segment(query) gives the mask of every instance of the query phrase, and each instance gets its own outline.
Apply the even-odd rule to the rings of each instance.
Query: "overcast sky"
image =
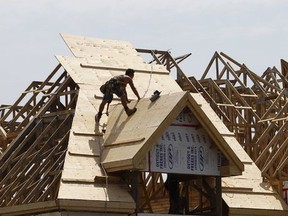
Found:
[[[135,48],[141,48],[165,50],[170,50],[174,57],[188,53],[192,53],[183,66],[184,72],[189,76],[200,78],[215,51],[224,52],[239,62],[244,63],[253,71],[260,75],[269,67],[275,66],[280,70],[280,59],[288,60],[288,12],[288,0],[282,0],[148,0],[142,1],[132,0],[26,0],[0,0],[0,75],[0,104],[12,104],[28,86],[33,81],[43,81],[58,64],[55,55],[72,55],[61,38],[60,33],[109,39],[130,41]]]

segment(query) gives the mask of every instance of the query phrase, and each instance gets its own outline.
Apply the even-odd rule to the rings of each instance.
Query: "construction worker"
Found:
[[[130,109],[127,104],[127,103],[131,102],[128,99],[126,89],[127,84],[129,84],[134,94],[137,96],[138,100],[140,100],[140,97],[137,90],[134,85],[133,80],[134,75],[135,71],[134,70],[130,68],[126,70],[125,75],[122,75],[116,76],[112,78],[103,85],[102,85],[100,89],[101,91],[104,95],[101,103],[99,106],[98,114],[96,115],[95,120],[99,123],[103,111],[106,104],[108,103],[108,107],[109,105],[113,99],[113,94],[116,94],[121,100],[121,102],[127,115],[129,116],[136,112],[137,108]]]

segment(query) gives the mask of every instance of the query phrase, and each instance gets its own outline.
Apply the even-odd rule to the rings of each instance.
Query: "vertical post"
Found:
[[[189,181],[186,181],[184,185],[185,185],[185,214],[189,214],[190,209],[189,208],[189,202],[190,204],[189,200],[190,202],[189,195]]]
[[[139,183],[138,178],[138,172],[134,171],[132,171],[131,176],[132,180],[131,178],[131,193],[134,200],[136,204],[135,212],[136,214],[136,216],[139,211],[139,206],[138,191],[138,187]]]
[[[217,176],[216,179],[216,215],[218,216],[222,216],[222,191],[221,176]]]

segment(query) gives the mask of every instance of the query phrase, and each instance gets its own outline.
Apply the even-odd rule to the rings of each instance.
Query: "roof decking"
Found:
[[[59,181],[54,188],[47,186],[57,198],[52,201],[48,201],[43,198],[43,202],[34,201],[28,204],[24,202],[26,191],[19,195],[19,199],[13,201],[14,193],[9,190],[10,185],[5,182],[0,186],[1,190],[5,192],[0,203],[4,203],[8,199],[11,205],[1,206],[0,215],[14,215],[20,212],[25,213],[48,211],[83,211],[117,213],[128,214],[134,212],[136,205],[130,194],[128,186],[120,178],[110,175],[109,172],[130,169],[143,169],[143,160],[147,152],[163,132],[171,123],[183,108],[187,106],[201,123],[219,149],[231,162],[227,168],[222,170],[223,175],[239,175],[244,168],[243,175],[223,178],[222,182],[223,190],[222,196],[229,208],[231,215],[246,215],[257,214],[262,215],[287,214],[288,208],[280,198],[278,194],[273,191],[270,184],[262,182],[261,173],[254,163],[214,112],[200,93],[184,93],[164,66],[145,63],[130,43],[124,41],[108,40],[68,35],[62,35],[67,45],[76,57],[57,56],[57,60],[67,73],[67,80],[73,80],[79,88],[77,102],[71,127],[67,149],[63,163],[63,171],[57,173],[62,177],[54,181]],[[135,106],[139,109],[133,116],[127,117],[118,101],[114,100],[109,119],[104,114],[99,128],[95,123],[94,118],[101,100],[100,85],[114,75],[123,74],[128,67],[137,70],[133,81],[143,99],[138,102],[134,101],[128,106]],[[29,182],[30,176],[22,173],[22,179],[18,178],[15,172],[5,177],[21,182]],[[161,96],[153,105],[148,99],[156,89],[162,92]],[[7,159],[4,163],[2,172],[8,173],[13,169],[13,162]],[[47,165],[45,173],[52,176],[56,172]],[[102,127],[107,121],[107,128],[103,137]],[[128,88],[129,98],[136,99],[130,89]],[[14,153],[14,161],[23,155]],[[67,90],[62,89],[61,94],[67,94]],[[21,143],[25,147],[29,148],[30,144]],[[19,150],[17,144],[10,147]],[[102,165],[107,169],[108,173],[103,169]],[[25,131],[27,135],[31,131]],[[39,182],[33,182],[33,186]]]
[[[143,169],[143,165],[146,164],[145,160],[149,150],[155,145],[160,136],[164,133],[166,128],[173,122],[182,110],[186,107],[190,108],[194,110],[198,110],[197,114],[201,112],[202,116],[196,115],[204,129],[210,132],[209,135],[215,144],[230,162],[229,167],[222,167],[221,176],[241,175],[243,168],[243,164],[235,153],[236,152],[241,154],[240,148],[236,140],[233,142],[228,143],[221,137],[230,136],[234,136],[223,125],[223,124],[213,113],[210,107],[205,100],[200,101],[197,94],[190,94],[186,92],[180,92],[162,96],[153,103],[147,98],[133,104],[138,110],[132,117],[128,118],[120,105],[115,108],[109,119],[107,128],[104,139],[103,162],[105,169],[109,172],[114,171],[134,169]],[[204,112],[212,114],[208,117]],[[213,121],[212,125],[209,121]]]

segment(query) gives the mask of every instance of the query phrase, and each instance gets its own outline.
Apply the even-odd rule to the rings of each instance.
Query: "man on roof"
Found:
[[[129,68],[129,69],[126,70],[125,75],[119,75],[112,78],[103,85],[102,85],[100,89],[103,94],[103,98],[101,103],[99,106],[98,115],[97,113],[95,120],[99,123],[103,111],[106,104],[108,103],[108,107],[109,105],[113,99],[113,94],[116,94],[121,100],[121,102],[127,115],[129,116],[136,112],[137,108],[130,109],[127,104],[131,101],[129,100],[128,99],[126,89],[127,84],[129,84],[134,94],[137,96],[138,100],[140,100],[140,97],[138,92],[134,85],[133,80],[135,70]]]

